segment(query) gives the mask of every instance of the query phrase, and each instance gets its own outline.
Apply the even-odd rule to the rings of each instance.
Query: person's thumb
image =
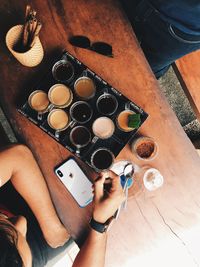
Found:
[[[99,176],[95,182],[94,187],[94,198],[95,202],[97,202],[101,200],[104,194],[104,186],[105,178],[107,178],[103,175],[102,175],[100,176]]]

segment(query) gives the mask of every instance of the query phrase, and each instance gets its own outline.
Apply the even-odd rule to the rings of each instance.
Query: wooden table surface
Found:
[[[148,192],[143,189],[141,180],[134,184],[128,204],[127,211],[122,214],[119,219],[113,226],[109,234],[106,261],[106,267],[151,266],[199,266],[200,258],[198,249],[200,240],[200,160],[194,148],[185,134],[160,89],[157,82],[153,76],[135,37],[130,25],[118,2],[113,0],[82,0],[50,1],[35,0],[30,2],[37,11],[43,24],[43,28],[40,36],[45,52],[45,57],[42,63],[34,68],[25,67],[19,64],[8,51],[5,45],[5,34],[10,27],[23,22],[23,17],[26,1],[9,1],[1,0],[0,19],[0,50],[1,104],[19,139],[27,144],[33,152],[40,166],[49,187],[51,195],[59,215],[73,237],[81,244],[88,230],[88,222],[91,212],[91,206],[80,209],[53,173],[53,167],[68,157],[70,153],[50,137],[30,122],[16,111],[16,106],[20,99],[43,74],[46,68],[60,51],[65,48],[112,85],[117,88],[125,95],[143,108],[150,116],[141,129],[142,134],[153,137],[159,145],[159,156],[149,164],[159,169],[164,176],[165,182],[162,188],[154,192]],[[114,58],[108,58],[86,50],[73,47],[67,42],[69,35],[87,35],[93,41],[104,41],[113,45]],[[138,161],[132,156],[128,144],[122,151],[118,158],[131,159],[142,167],[146,162]],[[89,174],[89,169],[84,165]]]
[[[174,69],[184,91],[187,96],[190,103],[196,115],[198,120],[200,121],[200,50],[191,53],[177,60],[174,65]]]

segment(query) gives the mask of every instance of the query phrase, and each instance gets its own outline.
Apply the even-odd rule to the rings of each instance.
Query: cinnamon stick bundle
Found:
[[[42,27],[42,24],[37,20],[36,16],[37,12],[33,9],[32,9],[30,5],[28,5],[26,6],[25,15],[25,22],[23,27],[22,42],[22,46],[23,50],[27,50],[31,48],[35,44],[36,38],[39,34],[40,31]]]

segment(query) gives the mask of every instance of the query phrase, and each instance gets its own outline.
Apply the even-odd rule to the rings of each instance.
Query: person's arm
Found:
[[[111,178],[111,187],[108,193],[104,190],[104,186],[106,175],[102,175],[95,183],[94,188],[94,207],[93,216],[94,220],[100,223],[105,223],[108,219],[112,217],[118,208],[125,198],[120,182],[120,178],[111,171],[108,176]],[[107,236],[107,233],[100,233],[95,230],[91,229],[89,235],[77,256],[74,262],[73,267],[104,267]]]
[[[10,179],[15,188],[28,204],[32,210],[36,217],[39,223],[45,238],[48,244],[53,247],[57,247],[64,244],[70,236],[67,231],[60,221],[53,206],[48,189],[43,176],[30,150],[26,146],[22,145],[13,145],[0,152],[0,188],[4,184]]]

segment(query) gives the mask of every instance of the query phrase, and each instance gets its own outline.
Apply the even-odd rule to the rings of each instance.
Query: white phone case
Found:
[[[90,203],[93,199],[92,184],[88,179],[84,173],[76,162],[73,158],[71,158],[65,162],[61,165],[59,167],[55,168],[55,173],[68,190],[79,205],[80,207],[84,207]]]

